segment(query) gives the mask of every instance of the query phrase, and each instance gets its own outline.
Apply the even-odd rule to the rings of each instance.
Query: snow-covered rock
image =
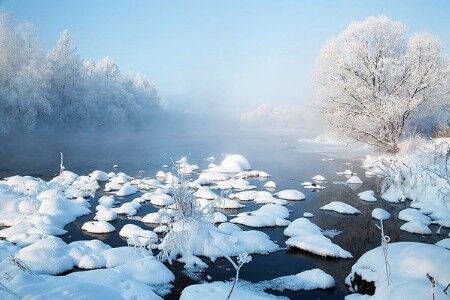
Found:
[[[138,189],[129,183],[125,183],[117,192],[116,195],[119,196],[127,196],[138,192]]]
[[[273,181],[267,181],[264,185],[265,188],[271,189],[275,189],[276,187],[276,183]]]
[[[401,210],[398,215],[398,218],[403,221],[409,222],[410,221],[418,221],[426,225],[429,225],[431,221],[431,218],[423,214],[423,213],[416,209],[412,208],[408,208]]]
[[[237,154],[231,154],[226,156],[220,165],[216,167],[210,168],[210,171],[222,173],[237,173],[251,169],[250,165],[248,161],[244,156]]]
[[[115,227],[109,223],[105,221],[88,221],[82,225],[82,230],[92,233],[107,233],[115,231]]]
[[[74,266],[74,261],[69,255],[70,247],[59,238],[53,237],[44,239],[39,240],[32,244],[19,250],[15,256],[15,257],[24,263],[30,270],[39,274],[43,274],[56,275],[72,269]]]
[[[128,239],[128,242],[134,244],[132,245],[144,246],[148,245],[148,244],[157,242],[158,241],[158,237],[156,233],[150,230],[145,230],[136,225],[132,224],[127,224],[122,227],[122,228],[119,233],[120,236]]]
[[[302,200],[306,199],[305,198],[305,195],[301,192],[297,190],[290,189],[286,189],[286,190],[279,191],[279,192],[275,194],[278,198],[291,201]]]
[[[326,178],[324,176],[320,175],[316,175],[310,178],[313,179],[315,181],[321,182],[326,181]]]
[[[375,195],[374,191],[370,190],[366,191],[365,191],[358,194],[358,197],[362,200],[369,202],[376,202],[377,200],[375,196]]]
[[[348,204],[338,201],[333,201],[326,205],[319,208],[322,210],[334,211],[338,213],[345,214],[359,214],[360,212],[359,210]]]
[[[286,242],[286,246],[296,248],[313,253],[314,254],[326,257],[352,258],[352,255],[347,251],[335,244],[328,238],[324,236],[321,228],[306,218],[300,218],[293,221],[284,231],[284,235],[290,237]]]
[[[200,186],[196,192],[194,194],[195,197],[201,198],[209,200],[213,200],[218,198],[218,195],[216,194],[207,187],[201,186]]]
[[[230,222],[237,223],[252,227],[259,227],[282,226],[287,226],[290,222],[285,219],[289,217],[289,211],[283,206],[272,204],[266,204],[257,210],[249,212],[241,213],[235,218],[231,219]]]
[[[348,184],[361,184],[363,183],[361,179],[358,176],[354,175],[353,176],[349,178],[346,182]]]
[[[450,280],[450,268],[442,267],[447,265],[450,260],[450,252],[446,249],[432,245],[422,243],[408,242],[389,243],[388,258],[389,260],[390,280],[389,284],[386,275],[386,269],[382,247],[378,247],[365,253],[358,260],[353,266],[350,273],[345,280],[346,284],[352,287],[352,290],[356,292],[361,290],[361,282],[371,283],[375,286],[374,296],[353,294],[345,299],[375,299],[379,300],[398,299],[408,299],[415,300],[432,298],[431,286],[426,274],[429,274],[437,280],[437,285],[435,289],[435,295],[436,299],[445,299],[449,297],[442,292]]]
[[[295,291],[302,290],[327,289],[335,286],[335,282],[334,278],[330,275],[319,269],[314,269],[310,270],[307,270],[294,275],[283,276],[266,281],[261,282],[256,285],[261,286],[265,289],[278,290],[278,291],[289,290]]]
[[[380,220],[384,220],[382,221],[389,219],[391,217],[390,213],[385,210],[381,208],[376,208],[372,210],[371,216],[375,219]]]
[[[430,234],[432,233],[428,226],[420,221],[416,220],[412,220],[414,221],[410,221],[404,224],[399,228],[402,230],[410,233],[423,234]]]
[[[92,172],[88,175],[94,180],[99,181],[108,181],[109,179],[108,174],[104,172],[99,170],[96,170]]]

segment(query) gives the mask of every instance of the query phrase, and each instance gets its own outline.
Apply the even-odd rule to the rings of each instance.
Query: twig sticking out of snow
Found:
[[[380,225],[379,227],[376,223],[375,226],[376,226],[380,229],[381,233],[381,245],[385,262],[385,269],[386,273],[387,283],[389,285],[391,280],[390,279],[390,268],[388,260],[388,246],[390,239],[390,237],[384,234],[384,230],[383,221],[384,220],[380,219]]]
[[[251,262],[252,258],[251,256],[246,253],[241,253],[237,258],[237,263],[233,261],[234,260],[230,257],[226,255],[224,257],[232,264],[236,271],[236,275],[234,279],[232,287],[226,299],[227,300],[229,300],[237,282],[239,278],[239,273],[242,266],[246,263],[247,263]]]

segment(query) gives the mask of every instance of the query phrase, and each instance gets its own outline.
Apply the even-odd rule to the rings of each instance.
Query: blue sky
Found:
[[[155,82],[169,106],[176,106],[189,111],[202,111],[206,108],[226,109],[230,111],[244,110],[261,103],[307,103],[315,96],[311,76],[317,54],[323,44],[341,31],[353,20],[361,20],[372,15],[386,15],[407,25],[409,32],[425,31],[438,35],[443,41],[446,53],[450,53],[450,1],[265,1],[261,0],[223,1],[112,1],[85,0],[71,1],[44,0],[40,1],[0,0],[0,7],[12,13],[17,22],[29,21],[37,27],[43,46],[49,50],[61,30],[68,29],[77,43],[81,56],[98,59],[107,55],[111,56],[123,70],[139,71]]]

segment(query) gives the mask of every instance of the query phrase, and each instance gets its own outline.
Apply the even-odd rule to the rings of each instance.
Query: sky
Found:
[[[55,42],[60,31],[68,29],[77,45],[81,56],[97,59],[110,55],[123,70],[139,71],[156,84],[167,107],[203,114],[212,111],[223,111],[231,113],[248,110],[262,103],[304,105],[314,100],[315,94],[312,76],[316,58],[323,44],[344,29],[351,21],[364,19],[373,15],[386,15],[405,24],[411,33],[424,31],[437,35],[443,41],[445,53],[450,54],[450,1],[322,1],[242,0],[214,1],[115,1],[83,0],[72,1],[44,0],[0,0],[0,8],[11,13],[16,22],[28,21],[34,24],[40,35],[41,42],[45,49],[50,49]]]

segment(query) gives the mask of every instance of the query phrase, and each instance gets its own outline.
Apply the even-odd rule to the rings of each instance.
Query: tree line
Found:
[[[124,73],[109,56],[97,61],[82,59],[78,53],[77,48],[68,31],[62,31],[52,49],[47,52],[42,49],[36,30],[30,23],[15,24],[9,14],[1,11],[0,16],[0,133],[4,134],[34,130],[39,127],[61,128],[115,126],[125,124],[135,124],[146,121],[161,112],[160,99],[156,87],[147,79],[139,73]]]

